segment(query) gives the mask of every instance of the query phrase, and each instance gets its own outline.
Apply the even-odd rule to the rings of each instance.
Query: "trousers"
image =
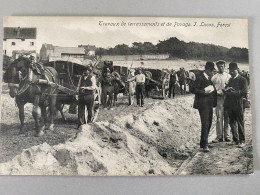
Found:
[[[198,109],[199,111],[201,122],[201,134],[200,147],[203,148],[207,146],[208,144],[208,137],[212,123],[213,111],[213,107],[209,106],[204,106]]]
[[[144,84],[137,84],[136,87],[136,93],[137,105],[143,105],[144,103]]]
[[[216,127],[217,139],[229,138],[229,132],[228,123],[229,121],[228,112],[224,107],[224,97],[222,96],[217,96],[217,105],[215,111],[216,109],[216,114],[217,118]]]
[[[233,141],[240,142],[240,143],[244,143],[245,141],[244,121],[244,112],[242,106],[238,107],[236,107],[230,108],[228,109],[229,121],[231,129],[231,130],[233,137]]]
[[[168,97],[171,98],[171,93],[174,98],[175,96],[175,84],[171,84],[170,82],[169,86],[169,90]]]
[[[91,94],[80,94],[79,97],[78,114],[79,125],[80,125],[86,124],[85,115],[85,107],[87,107],[88,115],[87,119],[87,123],[91,123],[92,121],[94,109],[94,95],[93,93]]]

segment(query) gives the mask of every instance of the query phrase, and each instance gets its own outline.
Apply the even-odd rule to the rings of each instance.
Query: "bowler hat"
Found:
[[[238,66],[237,63],[232,62],[229,64],[229,68],[227,69],[232,70],[238,70]]]
[[[220,60],[216,62],[216,65],[220,65],[224,64],[224,66],[226,62],[224,60]]]
[[[212,71],[214,71],[215,70],[214,65],[214,63],[209,61],[208,61],[205,66],[205,70],[210,69]]]

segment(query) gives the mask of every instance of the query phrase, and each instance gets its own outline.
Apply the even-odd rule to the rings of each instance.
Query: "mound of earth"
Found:
[[[23,150],[21,154],[14,157],[11,161],[0,164],[0,174],[11,174],[18,175],[22,174],[37,175],[41,174],[46,175],[149,175],[153,174],[160,175],[167,175],[174,174],[177,169],[182,163],[198,145],[200,134],[200,119],[197,111],[192,108],[193,96],[186,96],[186,97],[169,100],[158,101],[148,108],[141,112],[131,113],[126,115],[114,116],[112,120],[107,121],[103,120],[95,123],[91,126],[85,125],[82,130],[75,138],[68,140],[64,143],[53,146],[45,143]]]

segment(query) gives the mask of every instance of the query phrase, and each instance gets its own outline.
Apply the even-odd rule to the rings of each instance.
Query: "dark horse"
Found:
[[[121,85],[125,85],[121,82],[121,78],[119,74],[115,71],[111,73],[108,71],[104,73],[101,78],[102,96],[102,103],[105,109],[106,108],[112,109],[113,106],[115,106],[115,101],[117,101],[117,96],[119,92],[120,88]],[[108,94],[108,99],[107,97]]]
[[[27,132],[24,128],[24,121],[25,117],[24,112],[24,105],[27,103],[33,103],[33,109],[32,114],[35,121],[35,136],[41,136],[44,134],[43,131],[47,122],[47,118],[46,109],[49,105],[50,111],[50,124],[49,129],[53,131],[53,115],[55,110],[56,102],[56,88],[51,87],[46,84],[39,84],[39,79],[52,82],[54,83],[58,83],[58,75],[55,69],[51,67],[41,67],[42,72],[36,67],[40,65],[33,63],[28,57],[21,56],[12,63],[7,70],[4,75],[4,82],[8,84],[10,91],[10,97],[14,98],[19,110],[19,117],[21,124],[19,134],[24,134]],[[43,120],[41,123],[40,121],[41,116]]]
[[[180,68],[180,69],[177,73],[177,74],[179,81],[180,89],[181,91],[181,95],[186,94],[186,86],[188,83],[187,84],[188,80],[187,81],[188,77],[188,73],[187,70],[186,72],[184,68]]]

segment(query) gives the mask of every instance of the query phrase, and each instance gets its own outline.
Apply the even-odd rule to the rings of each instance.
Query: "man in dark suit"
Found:
[[[201,122],[201,133],[200,148],[203,148],[204,153],[205,152],[209,152],[208,143],[208,137],[209,133],[212,123],[213,111],[213,107],[216,107],[217,99],[217,95],[216,90],[213,85],[211,78],[213,74],[214,68],[214,63],[212,62],[207,62],[205,67],[205,71],[202,74],[197,77],[194,84],[194,88],[195,98],[193,107],[199,111]]]
[[[224,105],[225,109],[227,109],[229,117],[229,121],[231,129],[233,136],[233,142],[235,145],[239,145],[239,147],[243,148],[245,144],[244,120],[243,98],[246,98],[248,93],[248,87],[247,80],[243,77],[239,75],[238,70],[238,65],[233,62],[229,64],[229,70],[231,77],[227,85],[223,91],[226,95],[226,100],[225,98]]]

